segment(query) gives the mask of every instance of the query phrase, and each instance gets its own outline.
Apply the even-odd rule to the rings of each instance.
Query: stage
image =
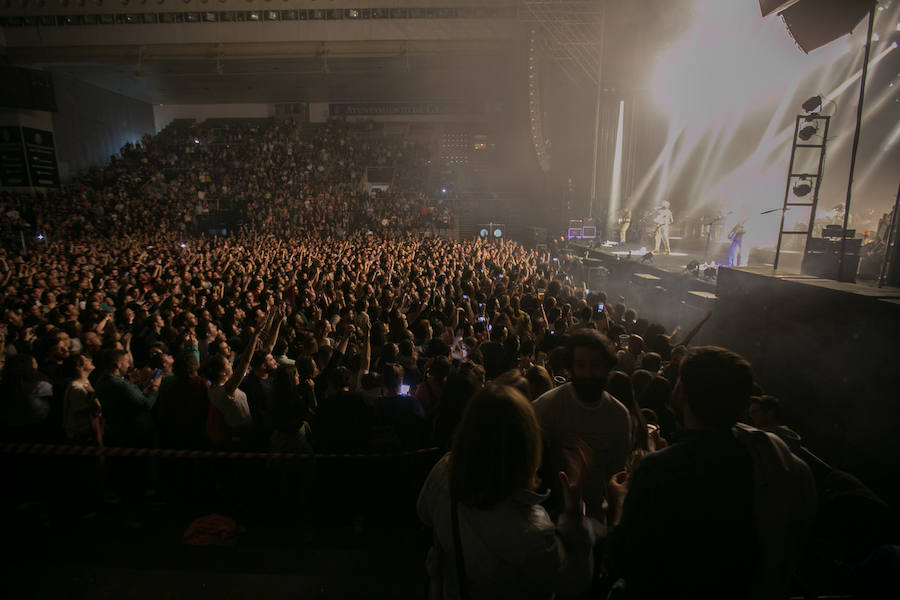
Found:
[[[762,389],[780,398],[788,420],[826,460],[853,471],[900,501],[900,486],[883,479],[884,472],[896,472],[900,458],[900,405],[895,401],[900,384],[900,359],[895,349],[900,336],[900,288],[841,282],[782,269],[774,271],[771,264],[736,268],[720,266],[715,279],[693,276],[684,268],[692,259],[702,263],[704,251],[678,251],[641,263],[640,248],[621,248],[596,245],[592,249],[587,240],[570,240],[569,250],[584,266],[589,288],[604,291],[611,302],[623,295],[628,306],[671,330],[677,325],[686,332],[710,311],[713,315],[694,340],[694,345],[713,344],[734,350],[749,359]],[[799,268],[799,252],[791,255]],[[890,462],[891,469],[880,468]]]
[[[705,241],[691,241],[680,238],[671,238],[672,251],[668,254],[662,254],[652,253],[652,246],[630,243],[623,245],[605,245],[600,240],[580,239],[569,239],[568,245],[572,252],[583,256],[584,252],[588,251],[591,257],[617,261],[630,261],[671,274],[687,274],[688,265],[694,262],[702,267],[707,266],[711,267],[728,266],[728,256],[729,242],[712,240],[707,248]],[[775,248],[744,248],[743,266],[761,267],[770,269],[774,266]],[[799,274],[802,255],[802,251],[782,249],[779,267],[779,272]],[[653,256],[647,256],[650,251]]]
[[[693,274],[699,279],[715,281],[717,267],[728,266],[729,242],[712,240],[707,248],[705,241],[672,238],[672,251],[669,255],[653,253],[647,256],[653,247],[639,244],[605,245],[599,240],[581,239],[568,239],[568,247],[573,254],[580,256],[588,255],[605,263],[626,261],[636,263],[645,268],[668,274],[685,275]],[[883,252],[866,251],[875,248],[876,244],[866,244],[856,251],[858,257],[851,257],[850,270],[856,269],[856,284],[867,287],[876,286],[882,265]],[[777,275],[805,275],[801,269],[803,253],[795,240],[789,240],[781,250]],[[773,270],[775,259],[775,247],[745,247],[741,267],[750,267]],[[836,266],[834,275],[826,275],[825,279],[836,278]],[[688,264],[695,268],[692,274],[688,269]],[[706,268],[712,269],[706,274]]]

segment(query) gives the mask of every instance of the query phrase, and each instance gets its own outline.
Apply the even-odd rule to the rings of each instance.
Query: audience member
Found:
[[[576,594],[585,592],[590,585],[593,567],[592,548],[594,537],[589,521],[583,517],[581,487],[586,467],[583,455],[575,454],[559,476],[564,496],[563,510],[556,525],[541,505],[545,497],[535,492],[542,450],[541,433],[533,410],[526,398],[515,389],[492,384],[473,398],[467,407],[454,440],[452,451],[436,464],[422,488],[417,505],[419,518],[434,531],[434,545],[428,555],[428,571],[436,598],[551,598],[556,593]]]
[[[577,451],[580,444],[586,444],[593,453],[593,467],[585,474],[584,493],[588,516],[602,519],[607,480],[623,469],[632,447],[631,434],[632,426],[628,409],[605,390],[608,374],[615,365],[615,356],[607,339],[595,330],[585,329],[572,335],[567,346],[572,381],[547,392],[534,401],[534,407],[543,432],[543,438],[550,451],[552,469],[557,472],[564,463],[565,456]]]
[[[792,562],[810,524],[815,509],[813,480],[805,464],[793,456],[780,440],[757,430],[736,435],[735,423],[750,401],[754,378],[749,364],[738,355],[717,347],[692,348],[683,362],[675,395],[679,395],[685,426],[678,443],[645,456],[634,473],[620,472],[610,482],[610,511],[614,528],[611,550],[611,573],[625,580],[630,598],[678,597],[705,598],[773,598],[787,595]],[[671,552],[659,547],[660,543],[671,545]],[[660,551],[647,552],[654,544]]]

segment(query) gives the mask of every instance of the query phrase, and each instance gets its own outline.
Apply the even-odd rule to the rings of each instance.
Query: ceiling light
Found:
[[[798,131],[798,136],[801,140],[806,141],[810,139],[813,135],[817,133],[817,128],[813,125],[807,125],[802,128]]]
[[[810,113],[821,107],[822,102],[822,98],[819,94],[806,100],[802,105],[803,110],[808,113]]]
[[[798,183],[793,187],[793,192],[797,197],[801,197],[805,196],[810,193],[812,189],[811,185],[806,177],[802,177]]]

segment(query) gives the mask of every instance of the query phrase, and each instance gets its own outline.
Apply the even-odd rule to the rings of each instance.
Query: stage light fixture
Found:
[[[808,195],[812,189],[811,185],[806,177],[803,177],[793,188],[793,193],[798,197],[802,197]]]
[[[798,136],[801,140],[806,141],[810,139],[811,137],[817,133],[817,127],[813,125],[807,125],[802,128],[798,131]]]
[[[652,263],[653,256],[653,252],[647,252],[641,259],[641,264],[650,263]]]
[[[816,95],[806,100],[802,105],[803,110],[808,113],[812,113],[821,107],[822,103],[822,95]]]

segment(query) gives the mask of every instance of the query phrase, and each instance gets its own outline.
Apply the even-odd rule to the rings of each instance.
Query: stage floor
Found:
[[[623,246],[605,246],[595,240],[571,239],[568,246],[575,252],[583,252],[587,249],[597,252],[614,259],[623,260],[628,260],[651,265],[656,268],[671,273],[682,273],[687,269],[687,265],[693,261],[703,265],[707,259],[704,248],[692,248],[687,245],[678,244],[679,240],[673,240],[673,250],[668,254],[654,254],[644,261],[645,256],[651,248],[637,244],[627,244]],[[755,248],[751,250],[752,266],[772,268],[771,261],[774,257],[774,249],[769,250]],[[801,252],[792,251],[782,251],[781,261],[785,272],[799,273]],[[710,257],[709,263],[718,266],[724,266]]]
[[[801,271],[802,251],[782,249],[777,272],[773,271],[775,252],[775,248],[764,248],[754,247],[749,249],[748,261],[741,267],[749,267],[771,275],[809,279],[838,284],[839,282],[805,275]],[[655,254],[644,263],[666,272],[676,274],[685,272],[688,264],[694,260],[701,265],[706,263],[707,255],[704,247],[692,246],[682,240],[673,239],[673,251],[669,254]],[[628,260],[640,263],[648,251],[648,247],[637,244],[627,244],[623,246],[605,246],[594,240],[572,239],[567,242],[574,253],[582,253],[588,249],[614,260]],[[877,280],[858,277],[856,284],[840,284],[864,288],[877,288]],[[715,248],[710,251],[710,256],[722,253],[723,243],[714,241]],[[710,257],[709,263],[718,266],[729,266]]]

